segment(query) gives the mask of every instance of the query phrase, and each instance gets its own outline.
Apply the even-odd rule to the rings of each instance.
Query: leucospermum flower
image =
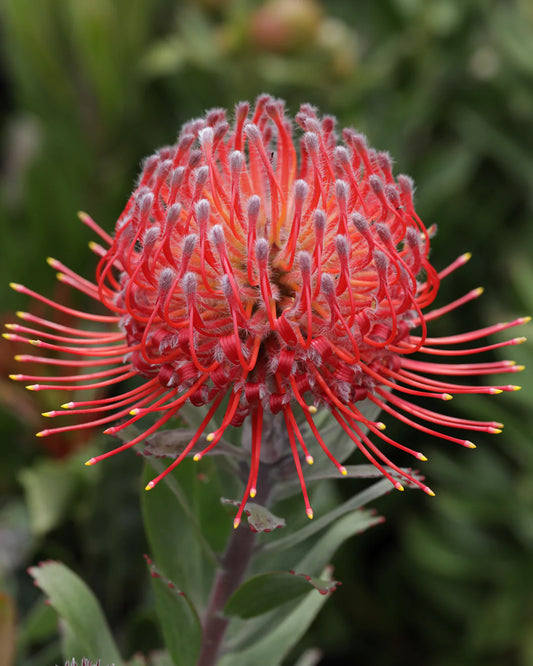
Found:
[[[281,412],[308,513],[312,517],[300,459],[312,462],[302,432],[304,424],[342,475],[347,472],[329,450],[312,418],[318,407],[328,409],[360,452],[399,490],[401,476],[433,495],[426,485],[390,460],[385,450],[396,447],[423,461],[425,456],[386,436],[383,423],[368,420],[360,409],[366,399],[413,429],[468,447],[474,446],[462,431],[498,433],[503,424],[458,418],[416,404],[419,396],[445,401],[459,393],[496,393],[515,390],[515,385],[461,385],[460,379],[520,370],[512,361],[455,362],[459,357],[521,342],[523,337],[479,347],[476,340],[525,322],[525,318],[447,337],[429,337],[427,326],[433,320],[480,296],[477,288],[452,303],[428,311],[437,294],[441,279],[469,260],[465,253],[439,274],[429,261],[432,230],[426,228],[414,210],[412,181],[405,175],[393,176],[390,155],[369,148],[363,136],[348,128],[338,137],[332,116],[319,117],[313,107],[304,104],[293,120],[301,128],[297,133],[281,102],[263,94],[252,109],[247,102],[238,104],[231,125],[224,110],[216,109],[184,126],[175,145],[161,149],[145,161],[138,184],[110,236],[85,214],[80,217],[105,243],[90,246],[99,257],[94,284],[54,259],[48,261],[62,280],[107,307],[109,315],[90,314],[67,308],[15,283],[14,288],[89,324],[87,330],[70,328],[27,313],[18,313],[27,325],[12,324],[8,336],[67,357],[22,356],[18,359],[72,367],[74,374],[55,378],[14,375],[15,380],[34,381],[31,390],[102,388],[136,377],[142,380],[137,387],[106,397],[62,405],[69,413],[92,417],[88,422],[45,430],[37,435],[114,423],[105,432],[114,434],[150,415],[156,420],[131,441],[88,461],[90,465],[135,445],[176,416],[185,403],[210,406],[194,437],[170,466],[147,486],[151,488],[191,453],[223,399],[228,400],[220,427],[207,434],[208,446],[194,455],[197,460],[218,444],[226,428],[251,420],[251,455],[249,476],[235,524],[239,523],[245,501],[256,494],[264,417]]]

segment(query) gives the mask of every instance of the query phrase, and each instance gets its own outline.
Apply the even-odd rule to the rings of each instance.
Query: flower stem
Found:
[[[229,538],[226,550],[221,561],[221,566],[217,572],[203,623],[203,638],[202,647],[197,666],[214,666],[216,662],[230,619],[223,616],[222,611],[229,598],[243,580],[253,554],[256,535],[248,529],[244,524],[232,532]]]
[[[229,536],[225,551],[221,559],[220,566],[216,573],[207,608],[203,621],[203,636],[202,647],[198,661],[196,666],[216,666],[219,654],[230,619],[222,615],[222,611],[233,592],[237,589],[242,582],[253,557],[256,538],[257,534],[253,532],[242,522]],[[265,464],[262,476],[262,483],[254,502],[264,504],[269,494],[270,488],[268,476],[269,466]]]

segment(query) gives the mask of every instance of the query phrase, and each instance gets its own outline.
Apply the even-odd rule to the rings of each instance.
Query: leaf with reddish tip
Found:
[[[224,656],[217,666],[250,666],[250,664],[280,664],[284,658],[297,643],[306,632],[327,599],[328,595],[317,594],[315,590],[311,590],[298,602],[297,600],[290,604],[290,612],[284,616],[282,621],[278,622],[272,631],[272,624],[269,631],[264,631],[247,647]],[[330,580],[330,569],[326,568],[320,575],[320,579]],[[255,620],[249,620],[246,624],[255,622]]]
[[[266,567],[286,567],[288,562],[297,571],[302,571],[313,575],[319,574],[319,580],[329,580],[330,576],[320,573],[327,564],[341,545],[349,538],[375,524],[382,522],[382,518],[369,511],[358,510],[350,513],[335,521],[321,536],[318,540],[309,541],[307,546],[299,540],[294,544],[296,548],[292,551],[281,547],[280,552],[276,551],[275,546],[271,549],[269,544],[265,544],[255,563],[258,569]],[[294,603],[281,606],[267,614],[246,620],[235,640],[235,645],[245,653],[267,633],[274,624],[284,624],[287,619],[292,616],[293,604],[298,603],[298,598]],[[241,662],[235,662],[235,666],[241,666]]]
[[[202,638],[201,624],[195,608],[187,596],[181,591],[176,588],[172,582],[161,574],[153,562],[146,558],[151,573],[157,611],[166,647],[175,666],[194,666],[200,653]]]
[[[311,576],[301,573],[294,573],[294,575],[302,577],[322,595],[326,595],[334,592],[341,583],[341,582],[328,578],[322,578],[315,576]],[[325,567],[329,576],[333,573],[333,567]]]
[[[267,533],[279,528],[285,527],[285,520],[275,515],[263,506],[252,502],[246,502],[243,513],[247,518],[251,531],[256,532],[262,532]],[[238,507],[241,503],[238,501],[221,498],[221,503]]]
[[[82,580],[62,563],[53,561],[48,561],[29,569],[30,574],[38,587],[42,589],[48,597],[50,604],[67,625],[67,633],[76,638],[77,644],[83,647],[83,655],[95,660],[101,659],[103,663],[112,663],[116,666],[120,666],[123,662],[96,597]]]
[[[212,460],[203,460],[199,464],[187,459],[151,491],[142,493],[141,502],[146,532],[151,553],[159,568],[177,587],[188,595],[200,613],[207,601],[211,576],[217,565],[216,551],[222,550],[230,525],[227,515],[218,502],[221,492],[218,475]],[[164,468],[164,463],[154,458],[148,458],[143,481],[143,486]]]
[[[230,616],[236,616],[247,619],[263,614],[283,604],[296,599],[309,592],[309,586],[313,587],[321,594],[327,594],[335,590],[339,583],[328,578],[311,577],[301,573],[279,571],[262,574],[251,577],[234,592],[225,606],[224,613]]]

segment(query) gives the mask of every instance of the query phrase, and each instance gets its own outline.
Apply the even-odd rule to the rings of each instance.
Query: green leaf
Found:
[[[60,460],[45,460],[21,471],[19,475],[19,480],[24,489],[31,527],[34,534],[41,537],[59,524],[72,508],[75,499],[79,493],[80,488],[96,481],[98,475],[87,475],[82,461],[91,455],[87,449]]]
[[[57,615],[55,611],[40,598],[28,613],[24,619],[24,624],[19,628],[18,637],[18,649],[26,648],[31,642],[44,642],[55,634],[57,630]]]
[[[64,462],[46,461],[31,468],[22,470],[19,475],[19,479],[24,489],[33,533],[38,536],[43,535],[58,525],[67,511],[71,507],[73,498],[76,491],[77,480]]]
[[[326,563],[330,562],[338,548],[349,538],[382,521],[381,517],[373,515],[370,511],[356,510],[338,520],[329,528],[317,542],[311,542],[308,550],[304,548],[305,554],[302,559],[299,555],[302,549],[298,549],[293,553],[284,552],[278,559],[273,552],[261,554],[256,563],[257,567],[265,566],[275,558],[274,565],[283,563],[286,567],[288,557],[298,558],[297,562],[288,566],[294,566],[295,570],[313,574],[320,572]],[[235,644],[240,647],[253,645],[267,632],[273,623],[285,621],[285,609],[279,608],[277,612],[272,612],[269,617],[263,615],[253,620],[249,620],[235,637]]]
[[[283,549],[287,549],[292,547],[303,541],[331,524],[337,519],[344,515],[360,508],[390,491],[392,487],[391,482],[386,479],[382,479],[337,507],[329,513],[314,520],[303,528],[285,537],[270,542],[264,546],[263,552],[278,552]],[[361,519],[364,526],[366,519],[362,513]]]
[[[218,666],[250,666],[250,664],[267,664],[271,666],[278,666],[287,654],[306,632],[328,598],[328,596],[313,590],[304,597],[300,603],[296,604],[291,612],[270,632],[263,632],[262,637],[255,641],[248,647],[238,652],[229,653],[219,661]],[[326,581],[331,581],[331,570],[328,566],[319,576]]]
[[[119,653],[97,599],[84,582],[73,572],[60,562],[48,561],[29,569],[29,573],[33,577],[35,582],[48,596],[50,605],[55,609],[60,617],[64,619],[73,635],[83,648],[84,656],[95,661],[99,659],[105,663],[112,663],[118,666],[122,665],[122,659]]]
[[[30,519],[27,507],[22,498],[7,500],[7,495],[0,510],[0,561],[3,570],[8,571],[17,567],[21,562],[25,560],[27,553],[31,546],[32,535],[30,525]]]
[[[356,450],[354,443],[329,411],[322,408],[312,419],[322,439],[329,450],[338,461],[342,463]],[[338,479],[347,477],[340,474],[338,470],[324,453],[311,431],[308,425],[299,418],[299,426],[307,444],[309,450],[314,460],[314,464],[306,469],[305,474],[306,482],[326,478],[333,478]],[[300,484],[296,478],[284,479],[274,487],[274,494],[277,501],[282,500],[300,492]],[[357,404],[363,415],[371,421],[375,421],[382,410],[368,399]],[[357,468],[365,468],[369,465],[350,466],[352,472]],[[355,471],[353,478],[360,476]],[[367,430],[365,426],[361,426],[363,431]],[[363,472],[363,476],[372,476],[368,474]],[[285,436],[282,429],[280,436]],[[289,446],[287,441],[285,447]]]
[[[194,606],[183,592],[176,589],[173,583],[161,575],[153,563],[147,560],[150,568],[158,616],[167,649],[171,656],[175,666],[194,666],[200,653],[202,641],[202,632],[200,620]]]
[[[346,475],[341,475],[337,469],[331,465],[327,468],[309,473],[305,475],[306,485],[316,481],[320,481],[330,479],[341,481],[346,479],[375,478],[383,478],[383,473],[372,464],[361,464],[357,465],[345,465]],[[293,479],[285,481],[283,492],[278,494],[278,496],[283,496],[291,494],[296,490],[300,492],[301,487],[298,479]],[[394,475],[395,471],[391,469],[389,471]]]
[[[174,459],[178,457],[183,451],[197,432],[196,430],[185,428],[176,428],[171,430],[162,430],[146,438],[142,445],[140,451],[143,456],[165,457]],[[206,455],[226,455],[243,458],[243,451],[222,439],[212,451]],[[202,448],[208,444],[206,436],[202,436],[198,441],[197,447]]]
[[[332,558],[340,546],[349,538],[383,522],[383,518],[368,510],[357,510],[339,519],[333,524],[318,541],[314,543],[306,554],[296,567],[299,570],[311,573],[315,573],[321,570]]]
[[[310,584],[314,587],[323,595],[335,590],[338,581],[323,580],[292,572],[270,572],[251,577],[232,594],[225,607],[224,613],[230,616],[234,615],[246,619],[260,615],[297,598],[308,592]]]
[[[217,484],[201,481],[198,477],[201,469],[209,469],[208,460],[198,464],[185,459],[176,470],[150,491],[142,493],[141,501],[146,532],[153,557],[162,573],[190,598],[199,610],[204,606],[209,590],[209,584],[217,563],[214,551],[206,537],[222,527],[227,535],[231,526],[229,518],[220,504],[220,495],[216,493]],[[145,468],[144,485],[154,477],[154,471],[165,469],[160,461],[150,459]],[[213,525],[208,526],[207,519],[210,514]],[[210,513],[204,513],[207,502]],[[203,530],[204,516],[207,521]]]
[[[62,618],[59,619],[59,630],[61,649],[61,653],[66,661],[67,666],[71,666],[73,660],[75,660],[76,666],[82,666],[86,650],[83,642],[78,639],[78,637],[68,622]],[[90,662],[91,666],[99,661],[94,656]]]
[[[244,507],[243,513],[246,517],[251,531],[267,533],[279,528],[285,527],[285,520],[275,515],[265,507],[256,503],[251,502],[247,502]],[[222,504],[231,505],[236,507],[240,506],[240,502],[223,498],[221,500]]]

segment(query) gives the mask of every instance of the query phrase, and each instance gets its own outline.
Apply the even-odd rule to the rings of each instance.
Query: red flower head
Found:
[[[450,429],[499,432],[501,423],[473,421],[444,415],[411,402],[419,395],[447,401],[455,393],[497,393],[518,388],[514,386],[467,386],[447,381],[446,376],[475,376],[519,370],[512,361],[454,364],[454,358],[523,341],[518,337],[503,343],[471,348],[470,343],[484,336],[525,322],[525,318],[450,337],[429,338],[426,323],[481,295],[479,288],[446,306],[427,312],[438,291],[440,279],[467,261],[466,254],[438,274],[429,261],[431,234],[414,211],[412,181],[406,176],[393,177],[390,156],[369,148],[363,136],[348,128],[338,138],[333,117],[318,117],[314,108],[304,104],[294,118],[303,131],[297,143],[282,102],[263,95],[251,111],[248,103],[238,103],[231,126],[223,110],[215,109],[184,126],[176,145],[164,148],[146,160],[138,184],[118,222],[112,239],[87,216],[81,217],[109,246],[92,245],[100,259],[93,284],[52,259],[61,279],[105,305],[112,314],[102,316],[67,310],[91,324],[91,330],[76,330],[23,313],[22,318],[41,325],[45,332],[13,324],[11,337],[74,356],[74,360],[53,360],[55,364],[84,368],[83,373],[65,377],[54,388],[92,388],[112,385],[132,377],[143,378],[140,386],[119,395],[63,405],[72,413],[91,415],[93,420],[74,427],[98,426],[126,418],[105,431],[113,434],[148,415],[158,414],[153,424],[132,441],[89,461],[89,465],[135,445],[178,414],[185,402],[211,407],[191,442],[169,467],[149,484],[150,489],[192,451],[218,406],[228,398],[221,427],[207,435],[208,447],[196,454],[196,460],[217,444],[227,427],[251,419],[252,439],[250,472],[236,524],[247,498],[255,495],[260,460],[263,416],[282,412],[308,515],[312,517],[302,472],[299,449],[312,462],[299,426],[304,421],[340,473],[347,473],[325,445],[312,418],[318,407],[326,407],[365,457],[400,490],[399,475],[433,494],[421,481],[396,466],[368,435],[425,460],[424,456],[385,436],[382,423],[368,420],[359,409],[365,399],[419,431],[473,448],[471,441],[448,434]],[[61,310],[68,309],[16,284],[14,288]],[[119,332],[93,332],[94,321],[118,325]],[[442,361],[420,360],[417,351]],[[43,430],[40,437],[71,427]],[[38,335],[40,340],[28,340],[17,333]],[[48,362],[45,358],[24,356],[19,359]],[[50,388],[48,384],[36,384],[34,390]],[[42,379],[16,375],[15,380]]]

